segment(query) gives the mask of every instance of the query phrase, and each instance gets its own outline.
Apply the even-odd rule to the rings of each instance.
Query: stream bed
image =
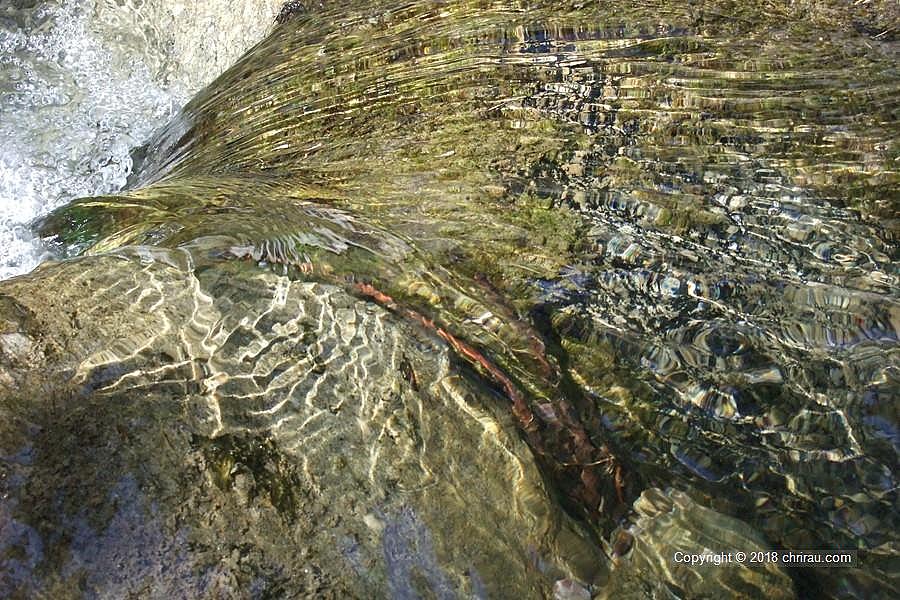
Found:
[[[861,598],[892,597],[897,590],[900,357],[898,8],[893,2],[582,2],[457,1],[293,2],[285,9],[248,1],[214,26],[231,41],[243,22],[261,23],[212,63],[176,46],[203,31],[202,21],[146,1],[125,14],[157,19],[126,52],[128,78],[82,85],[78,100],[19,110],[19,121],[6,120],[6,108],[64,88],[42,81],[83,73],[65,59],[42,76],[27,71],[28,43],[0,36],[5,137],[33,140],[0,148],[4,237],[3,275],[21,274],[0,285],[0,596],[106,597]],[[800,566],[774,562],[689,565],[675,555],[852,550],[852,567]],[[16,76],[38,86],[30,92],[7,92]],[[57,139],[50,153],[35,140]],[[118,64],[113,54],[90,66]]]

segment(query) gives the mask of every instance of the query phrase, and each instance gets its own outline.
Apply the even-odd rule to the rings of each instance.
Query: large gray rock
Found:
[[[0,295],[3,359],[0,375],[0,451],[3,457],[0,544],[0,592],[6,597],[368,597],[390,595],[398,597],[544,597],[557,579],[574,578],[589,583],[604,567],[596,547],[581,537],[548,494],[528,450],[491,394],[453,368],[449,351],[433,335],[402,322],[383,309],[328,285],[291,280],[238,263],[198,266],[189,252],[139,248],[42,267],[30,277],[4,283]]]

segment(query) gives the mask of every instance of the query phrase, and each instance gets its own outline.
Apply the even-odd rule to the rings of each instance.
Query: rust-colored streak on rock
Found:
[[[501,386],[511,403],[512,412],[519,422],[535,452],[551,462],[551,467],[559,472],[569,472],[566,493],[584,508],[592,520],[601,517],[601,511],[612,509],[613,514],[626,505],[625,488],[621,466],[605,444],[598,448],[591,439],[570,403],[562,399],[557,400],[554,408],[544,409],[541,420],[537,418],[522,393],[506,373],[478,350],[415,310],[408,308],[399,309],[393,298],[367,283],[359,283],[354,286],[358,292],[411,321],[433,332],[448,343],[460,357],[481,369]],[[535,337],[535,348],[544,349],[544,345]],[[541,431],[552,434],[552,439],[546,439],[540,435]],[[545,358],[541,363],[551,368]],[[548,440],[553,447],[548,448]]]

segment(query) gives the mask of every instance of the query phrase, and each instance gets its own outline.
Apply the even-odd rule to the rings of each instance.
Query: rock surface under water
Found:
[[[898,391],[896,232],[896,49],[889,5],[839,9],[830,2],[692,5],[460,2],[320,4],[294,15],[196,98],[150,142],[129,191],[76,201],[45,219],[38,231],[67,259],[1,285],[4,489],[4,584],[17,593],[81,589],[114,595],[141,580],[163,592],[183,586],[200,595],[304,594],[491,597],[678,596],[885,596],[896,577],[896,416],[888,399]],[[701,571],[673,564],[672,553],[717,550],[860,548],[860,568],[804,572],[739,566]],[[120,545],[135,520],[142,522],[143,544]],[[628,530],[630,553],[611,535]],[[131,563],[128,579],[110,566]]]
[[[2,298],[4,367],[0,374],[0,409],[4,452],[2,536],[3,597],[65,597],[82,593],[89,597],[299,597],[412,597],[429,589],[435,596],[536,597],[559,577],[591,582],[604,568],[598,548],[579,533],[548,494],[534,462],[504,410],[499,413],[485,389],[454,369],[448,348],[381,309],[325,284],[293,281],[240,264],[201,269],[187,252],[136,249],[46,267],[37,278],[6,284]]]

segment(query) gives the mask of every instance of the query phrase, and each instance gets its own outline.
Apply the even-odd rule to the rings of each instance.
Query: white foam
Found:
[[[114,193],[124,186],[132,167],[130,152],[173,116],[191,94],[227,68],[245,49],[264,35],[280,2],[270,0],[212,1],[185,4],[168,0],[142,0],[133,4],[119,0],[58,0],[30,9],[0,8],[0,41],[0,279],[31,271],[47,255],[28,230],[30,222],[74,198]]]

